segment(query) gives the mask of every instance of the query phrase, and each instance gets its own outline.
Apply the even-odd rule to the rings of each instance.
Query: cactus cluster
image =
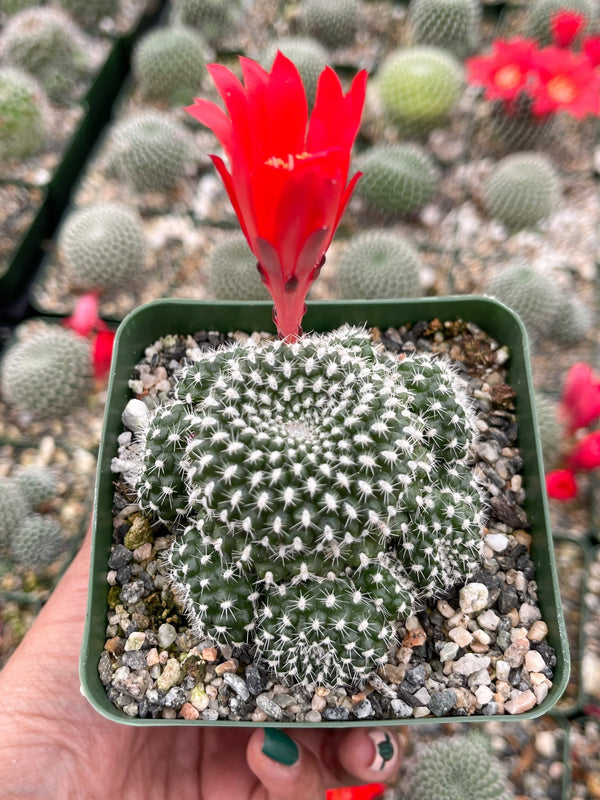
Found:
[[[354,38],[358,25],[358,15],[359,7],[358,0],[306,0],[304,5],[303,16],[304,25],[308,34],[313,36],[327,46],[334,47],[350,44]]]
[[[119,0],[60,0],[60,5],[81,25],[86,28],[93,28],[105,17],[111,17],[118,13],[119,7]]]
[[[386,230],[372,230],[354,236],[347,246],[336,268],[335,277],[336,294],[343,299],[371,299],[413,297],[420,295],[420,275],[422,264],[417,251],[403,235]]]
[[[41,87],[27,73],[12,67],[0,67],[0,161],[26,157],[35,153],[44,146],[46,138],[46,127],[44,117],[44,106],[47,101]]]
[[[10,17],[0,37],[0,51],[5,60],[29,73],[38,80],[51,100],[63,104],[72,100],[78,83],[89,74],[90,68],[82,33],[68,14],[61,8],[42,8],[27,9]]]
[[[481,18],[481,5],[479,0],[411,0],[408,10],[408,15],[412,40],[418,44],[432,45],[448,50],[459,58],[463,58],[477,49],[479,38],[479,29]]]
[[[527,5],[527,10],[525,24],[525,35],[535,39],[542,45],[548,45],[552,43],[552,19],[559,11],[570,11],[582,16],[586,22],[586,33],[591,33],[591,29],[595,26],[598,18],[597,4],[592,0],[531,0]]]
[[[33,510],[37,510],[39,506],[57,495],[58,491],[58,481],[55,472],[46,467],[28,466],[30,467],[22,467],[16,470],[13,479],[29,505]]]
[[[145,235],[141,219],[136,211],[121,203],[109,202],[96,204],[70,212],[59,234],[58,243],[61,259],[65,266],[70,285],[77,290],[88,291],[113,291],[133,283],[144,270],[146,250]]]
[[[558,404],[551,397],[537,392],[534,397],[538,429],[545,469],[552,469],[558,457],[563,437],[563,427],[558,416]]]
[[[327,64],[328,60],[327,50],[316,39],[309,37],[300,37],[288,36],[277,40],[268,47],[262,59],[263,67],[270,69],[278,49],[295,64],[301,76],[306,92],[309,105],[314,103],[319,76]]]
[[[483,190],[483,202],[489,215],[500,220],[510,229],[514,230],[533,226],[550,215],[555,208],[558,201],[560,184],[558,175],[550,159],[542,153],[524,152],[509,155],[497,163],[488,178]]]
[[[38,0],[0,0],[0,13],[4,15],[11,15],[28,8],[39,5]]]
[[[10,548],[12,558],[18,563],[35,569],[49,565],[58,557],[63,548],[62,529],[60,523],[52,517],[39,514],[31,514],[20,522],[19,526],[13,531]]]
[[[433,46],[418,45],[393,51],[383,63],[376,78],[377,91],[385,112],[402,132],[424,137],[433,129],[446,123],[450,113],[460,98],[464,87],[464,74],[462,65],[449,51]]]
[[[189,104],[197,94],[204,78],[207,52],[207,47],[200,33],[195,28],[180,26],[165,26],[148,32],[136,43],[132,58],[133,73],[142,95],[147,98],[164,100],[173,105],[182,105]]]
[[[233,233],[215,246],[208,256],[206,268],[206,288],[211,297],[220,300],[268,300],[270,296],[260,277],[257,267],[256,258],[249,248],[245,236],[241,233]]]
[[[419,211],[431,198],[439,182],[439,172],[432,158],[423,148],[416,144],[380,144],[372,147],[357,159],[357,167],[363,174],[357,185],[357,195],[363,198],[370,208],[387,216],[408,215]]]
[[[199,31],[207,42],[215,46],[219,45],[223,37],[233,28],[240,17],[240,13],[242,8],[240,0],[229,0],[225,2],[221,0],[172,0],[174,14],[173,23],[187,25]]]
[[[85,401],[90,385],[92,368],[89,341],[70,330],[49,324],[44,324],[12,344],[6,351],[0,364],[0,390],[5,401],[24,411],[41,418],[54,418],[68,415]]]
[[[476,434],[476,420],[460,381],[448,362],[430,355],[412,355],[401,361],[375,348],[367,331],[348,327],[329,334],[306,336],[292,343],[280,340],[257,345],[250,342],[200,354],[199,360],[184,367],[171,397],[154,411],[140,435],[138,473],[130,475],[143,509],[174,525],[175,538],[169,554],[169,571],[195,631],[222,644],[251,643],[283,682],[362,685],[372,671],[385,661],[394,636],[394,621],[415,611],[427,599],[470,577],[479,564],[485,502],[467,459]]]
[[[570,345],[575,344],[583,340],[591,330],[595,321],[593,312],[579,297],[574,295],[564,297],[560,305],[552,327],[552,339],[562,345]]]

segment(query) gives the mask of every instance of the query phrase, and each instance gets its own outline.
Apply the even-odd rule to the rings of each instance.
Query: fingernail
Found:
[[[396,753],[396,744],[388,732],[382,730],[376,729],[368,731],[368,735],[374,745],[375,753],[373,761],[369,766],[369,769],[376,771],[382,770],[388,762],[392,760]]]
[[[299,755],[298,745],[289,736],[279,729],[273,728],[265,728],[264,733],[264,740],[262,748],[262,752],[269,758],[277,762],[286,766],[291,766],[297,762]]]

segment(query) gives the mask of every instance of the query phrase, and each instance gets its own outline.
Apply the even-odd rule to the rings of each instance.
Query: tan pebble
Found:
[[[557,781],[561,779],[564,772],[564,764],[560,761],[555,761],[550,764],[548,769],[548,773],[552,780]]]
[[[414,708],[413,713],[414,718],[420,718],[424,717],[429,716],[431,712],[427,706],[422,706]]]
[[[525,666],[529,672],[540,672],[547,666],[543,658],[539,652],[535,650],[529,650],[525,655]]]
[[[396,657],[397,661],[403,664],[408,664],[412,656],[412,649],[405,647],[400,647],[396,652]]]
[[[151,648],[148,652],[146,656],[146,662],[148,667],[150,668],[159,664],[158,652],[157,648]]]
[[[516,608],[511,608],[506,615],[510,622],[513,629],[519,625],[520,619],[518,611]]]
[[[189,720],[194,720],[199,718],[200,712],[191,703],[187,702],[181,707],[179,714],[182,718]]]
[[[159,654],[159,663],[163,666],[166,664],[169,658],[169,655],[168,651],[162,650],[161,650]]]
[[[391,683],[397,684],[401,683],[404,678],[406,671],[406,667],[404,664],[400,665],[386,664],[379,668],[379,673],[381,677]]]
[[[113,655],[118,656],[122,655],[124,651],[124,640],[119,637],[112,637],[105,642],[104,649]]]
[[[267,720],[268,716],[265,711],[257,707],[252,714],[252,722],[263,722]]]
[[[450,630],[448,635],[450,639],[461,647],[467,647],[473,640],[473,636],[466,628],[462,627],[457,627]]]
[[[133,552],[133,559],[139,562],[146,561],[150,559],[152,555],[152,545],[149,541],[136,548]]]
[[[154,544],[155,551],[158,552],[168,549],[170,546],[169,540],[165,537],[159,537],[155,539]]]
[[[497,706],[497,714],[504,714],[504,699],[503,699],[498,693],[494,694],[493,699]]]
[[[477,701],[475,695],[467,689],[463,687],[457,687],[455,690],[456,698],[455,707],[458,709],[465,709],[469,715],[473,714],[477,707]]]
[[[531,535],[523,530],[516,530],[514,533],[514,537],[517,543],[524,545],[529,551],[531,544]]]
[[[170,657],[164,667],[163,671],[157,680],[157,688],[162,691],[166,692],[174,686],[178,684],[183,676],[183,672],[179,663],[176,659]]]
[[[207,695],[210,699],[214,699],[217,697],[218,693],[217,687],[215,686],[211,683],[212,684],[207,684],[205,688],[205,691]]]
[[[215,673],[219,676],[227,672],[231,673],[235,673],[238,668],[238,661],[235,659],[229,659],[215,667]]]
[[[167,708],[163,708],[161,713],[161,717],[164,719],[176,719],[177,713],[175,709]]]
[[[117,584],[117,571],[115,570],[110,570],[107,574],[107,583],[111,586],[113,586]]]
[[[526,690],[519,693],[516,696],[505,702],[504,706],[506,711],[511,715],[523,713],[532,709],[536,704],[536,698],[534,693],[530,690]]]
[[[508,700],[510,697],[512,689],[511,685],[505,681],[496,681],[496,693],[504,700]]]
[[[367,696],[365,692],[359,692],[359,693],[352,695],[351,698],[353,705],[355,705],[361,702],[366,699]]]
[[[534,686],[533,691],[536,699],[536,703],[539,705],[544,701],[548,694],[549,688],[547,684],[541,684]]]
[[[312,710],[320,712],[326,707],[327,703],[326,698],[322,696],[316,694],[312,696],[311,705]]]
[[[468,617],[461,611],[457,611],[453,616],[448,619],[448,628],[451,629],[455,627],[466,627],[468,622]]]
[[[212,662],[216,661],[218,654],[217,647],[209,647],[203,649],[201,653],[202,659],[208,662]]]
[[[477,700],[478,705],[482,707],[488,704],[493,698],[494,693],[490,690],[488,686],[482,686],[484,685],[478,687],[477,691],[475,692],[475,696]]]
[[[525,638],[517,638],[512,643],[504,652],[504,660],[513,668],[519,667],[523,664],[525,656],[529,649],[529,640]]]
[[[533,623],[527,635],[530,641],[536,642],[540,642],[544,640],[548,633],[548,627],[546,623],[542,620],[538,620]]]
[[[536,672],[530,672],[529,677],[531,682],[534,687],[541,684],[549,684],[548,678],[544,674]]]
[[[489,645],[480,642],[474,641],[471,645],[471,649],[473,653],[481,654],[485,653],[489,651]]]
[[[407,617],[404,623],[405,629],[409,632],[421,627],[421,626],[417,617],[412,615]]]
[[[315,690],[315,694],[322,697],[327,697],[330,693],[330,689],[322,686],[317,686]]]
[[[427,635],[421,626],[410,631],[406,635],[402,640],[402,644],[404,647],[411,648],[417,647],[423,645],[427,639]]]
[[[449,603],[445,600],[439,600],[436,605],[437,609],[441,615],[447,619],[453,616],[456,612]]]

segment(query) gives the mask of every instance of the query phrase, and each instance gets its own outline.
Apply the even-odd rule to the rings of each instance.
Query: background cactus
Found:
[[[481,19],[481,5],[479,0],[411,0],[408,10],[408,16],[412,39],[416,43],[436,46],[450,51],[459,58],[463,58],[477,49],[479,41],[479,27]]]
[[[36,416],[55,418],[70,414],[84,402],[90,387],[91,371],[91,361],[89,341],[69,330],[55,325],[45,324],[10,346],[6,351],[0,364],[0,386],[4,400]]]
[[[5,160],[26,157],[35,153],[43,147],[46,140],[46,127],[44,117],[44,106],[47,102],[43,91],[36,81],[23,71],[12,67],[0,67],[0,160]]]
[[[0,13],[7,15],[11,15],[27,8],[39,5],[38,0],[0,0]]]
[[[240,0],[229,0],[225,2],[221,0],[173,0],[174,22],[192,27],[198,30],[207,41],[214,45],[218,45],[223,36],[230,31],[240,16],[241,6]]]
[[[327,46],[334,47],[350,44],[355,36],[358,24],[358,13],[359,9],[358,0],[306,0],[303,12],[304,25],[309,35],[313,36]]]
[[[404,132],[417,135],[426,135],[434,128],[444,124],[461,95],[464,87],[464,75],[462,65],[451,53],[440,48],[422,45],[400,49],[392,53],[383,63],[376,78],[376,87],[385,111],[393,122]]]
[[[386,215],[406,215],[419,211],[431,198],[438,184],[439,172],[430,155],[417,144],[383,144],[373,146],[357,159],[357,168],[363,173],[356,189],[358,196],[362,197],[370,208]]]
[[[18,563],[29,567],[36,568],[47,566],[53,562],[60,554],[63,547],[62,529],[58,521],[46,515],[33,514],[20,521],[18,526],[13,529],[10,536],[10,552],[13,559]]]
[[[558,416],[558,403],[550,397],[544,394],[537,392],[534,397],[538,427],[545,469],[549,470],[553,468],[558,458],[564,433],[563,428]]]
[[[282,680],[362,685],[370,671],[386,661],[396,617],[402,617],[471,574],[479,564],[484,507],[481,491],[465,461],[476,436],[475,419],[457,376],[446,361],[427,355],[413,355],[401,361],[374,349],[368,332],[348,328],[324,335],[306,336],[292,344],[279,340],[257,346],[251,342],[201,354],[199,361],[185,367],[172,397],[154,411],[141,438],[139,473],[133,478],[142,508],[175,525],[177,535],[169,555],[171,573],[196,631],[221,643],[251,642]]]
[[[60,5],[80,24],[84,27],[88,28],[96,26],[104,17],[111,17],[117,14],[119,7],[119,0],[60,0]]]
[[[39,81],[51,100],[60,103],[67,103],[73,99],[77,85],[90,71],[83,35],[78,27],[67,13],[59,8],[38,7],[21,11],[9,18],[0,37],[0,51],[6,61],[30,73]]]
[[[110,202],[97,204],[73,211],[67,218],[62,228],[58,241],[60,252],[72,287],[82,291],[99,290],[113,291],[135,282],[144,269],[146,249],[145,235],[141,219],[136,211],[123,204]]]
[[[527,5],[525,25],[525,35],[535,39],[541,44],[547,45],[552,43],[551,21],[554,16],[561,10],[571,11],[583,16],[587,23],[585,30],[586,35],[591,33],[596,24],[598,16],[597,7],[593,0],[531,0]]]
[[[270,69],[278,49],[295,64],[302,78],[310,107],[314,103],[318,79],[328,61],[328,54],[325,48],[315,39],[308,37],[290,37],[281,38],[274,42],[266,51],[262,61],[265,68]]]
[[[483,191],[483,200],[487,213],[503,222],[507,227],[514,230],[533,226],[550,215],[556,206],[559,198],[559,177],[549,158],[542,153],[527,152],[512,154],[499,161],[489,176]]]
[[[198,95],[205,75],[207,47],[200,33],[191,27],[177,26],[166,26],[147,32],[136,44],[132,58],[133,73],[142,94],[145,98],[166,100],[173,105],[183,105],[191,103],[194,97]]]
[[[593,327],[595,317],[589,307],[576,296],[563,297],[553,324],[552,333],[553,340],[562,345],[573,345],[583,340]]]
[[[20,525],[21,521],[31,513],[31,507],[21,489],[15,481],[11,479],[0,475],[0,551],[8,546],[12,532]]]
[[[270,296],[261,279],[256,266],[256,258],[250,250],[243,234],[237,233],[229,236],[213,248],[208,256],[206,270],[206,287],[211,297],[221,300],[268,300]]]
[[[186,173],[188,164],[193,157],[192,143],[187,129],[165,112],[153,111],[143,111],[121,121],[112,128],[110,142],[110,163],[112,171],[137,191],[167,191],[173,189],[177,183]]]
[[[337,295],[344,299],[366,299],[412,297],[420,295],[420,282],[421,260],[415,248],[400,234],[384,230],[371,230],[353,237],[347,246],[337,266],[334,278]]]
[[[29,505],[33,510],[37,510],[41,504],[57,496],[59,485],[57,477],[54,471],[46,467],[28,466],[30,467],[23,467],[15,471],[13,478]]]

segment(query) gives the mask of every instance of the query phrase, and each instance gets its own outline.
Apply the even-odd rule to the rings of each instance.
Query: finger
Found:
[[[247,758],[249,767],[260,780],[267,791],[266,797],[270,800],[325,800],[325,788],[319,763],[312,752],[306,747],[293,739],[281,730],[274,728],[266,728],[254,732],[247,745]]]
[[[365,782],[381,781],[386,782],[394,781],[400,766],[404,749],[402,740],[399,734],[390,729],[377,727],[375,728],[356,728],[349,731],[340,742],[338,750],[338,759],[343,768],[354,776]]]

